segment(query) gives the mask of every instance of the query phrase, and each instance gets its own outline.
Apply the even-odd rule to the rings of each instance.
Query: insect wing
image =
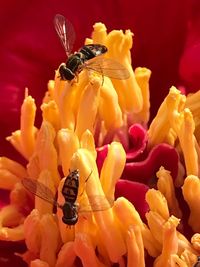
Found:
[[[59,14],[57,14],[54,19],[54,23],[55,29],[66,52],[67,56],[69,56],[72,50],[74,44],[75,38],[75,33],[74,28],[70,21],[66,20],[67,19],[63,16]]]
[[[27,178],[23,178],[22,181],[23,186],[29,191],[33,194],[37,196],[51,204],[55,206],[60,206],[55,200],[54,194],[53,193],[48,187],[36,180]]]
[[[112,207],[114,203],[114,199],[110,199],[104,196],[99,195],[93,196],[86,196],[85,194],[85,196],[81,198],[78,207],[78,211],[79,213],[83,212],[100,211],[106,210]]]
[[[119,62],[112,59],[100,57],[98,57],[87,61],[84,67],[90,70],[96,71],[97,72],[104,76],[115,79],[128,79],[130,75],[128,70],[121,64]]]

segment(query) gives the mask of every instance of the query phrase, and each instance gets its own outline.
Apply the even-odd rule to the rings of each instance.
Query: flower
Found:
[[[83,265],[96,266],[100,265],[108,266],[115,261],[124,266],[125,262],[124,254],[128,265],[133,262],[138,266],[145,266],[144,248],[150,257],[156,258],[154,265],[163,266],[164,263],[190,266],[195,263],[198,252],[198,234],[194,235],[190,242],[179,230],[185,231],[180,222],[182,214],[176,195],[175,186],[179,188],[183,185],[183,195],[191,210],[189,224],[195,232],[199,230],[196,221],[199,211],[195,207],[194,202],[198,194],[198,185],[195,189],[195,194],[191,197],[189,193],[193,182],[198,181],[198,127],[198,114],[198,107],[194,107],[195,96],[191,96],[186,99],[176,88],[172,88],[160,108],[156,117],[150,125],[148,132],[144,129],[149,119],[149,83],[150,71],[145,68],[138,68],[134,73],[131,67],[129,50],[131,46],[131,34],[129,30],[125,33],[114,31],[107,35],[104,24],[95,24],[92,39],[89,43],[96,41],[106,44],[109,49],[108,56],[119,57],[130,73],[130,78],[126,81],[111,81],[106,77],[103,82],[100,76],[82,71],[78,83],[71,83],[60,81],[57,71],[54,81],[50,81],[41,107],[43,120],[40,127],[35,127],[35,117],[36,107],[33,99],[26,89],[24,102],[21,109],[21,125],[20,130],[14,132],[7,139],[23,156],[29,162],[26,168],[16,162],[6,157],[1,157],[1,168],[3,180],[1,186],[5,189],[11,190],[10,199],[10,204],[1,210],[1,239],[12,240],[20,240],[25,238],[28,251],[23,255],[23,259],[35,266],[62,266],[66,257],[70,258],[69,265],[74,263],[77,255],[80,259]],[[85,215],[79,214],[79,220],[74,229],[66,229],[62,221],[61,210],[58,209],[56,218],[52,211],[52,206],[37,197],[32,211],[32,197],[29,197],[19,181],[28,176],[47,185],[53,194],[58,190],[58,202],[63,203],[63,196],[61,192],[65,179],[59,180],[68,174],[68,170],[78,169],[80,173],[80,181],[78,202],[91,206],[95,202],[97,195],[101,205],[106,205],[105,210],[97,210]],[[150,183],[150,187],[157,186],[157,190],[151,189],[147,186],[130,181],[120,180],[116,186],[124,197],[118,197],[112,206],[108,205],[108,200],[113,199],[116,182],[122,174],[125,179],[129,172],[133,178],[143,166],[151,177],[161,167],[156,174],[158,180]],[[129,194],[131,189],[134,193],[138,188],[143,205],[139,214],[127,199],[131,200],[135,206],[137,201]],[[97,170],[95,145],[109,144],[99,151],[104,155],[98,159],[101,165]],[[164,165],[162,159],[167,155],[166,151],[172,154],[168,164]],[[134,141],[135,133],[139,134],[143,141],[135,144]],[[122,38],[115,51],[113,39],[117,42]],[[100,233],[104,235],[104,239],[97,242]],[[104,111],[108,104],[110,108],[110,114]],[[122,188],[127,185],[131,188],[127,191]],[[146,216],[146,222],[142,221],[140,216]],[[47,242],[47,238],[51,239],[51,248]],[[187,178],[185,176],[183,165],[185,165]],[[145,177],[143,182],[152,181]],[[129,99],[129,93],[135,97]],[[129,162],[124,167],[126,158]],[[62,166],[62,171],[57,167]],[[160,155],[161,161],[157,161]],[[161,231],[162,235],[157,234]]]

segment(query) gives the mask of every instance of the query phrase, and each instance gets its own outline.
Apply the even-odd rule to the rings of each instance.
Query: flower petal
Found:
[[[116,183],[115,192],[115,198],[121,197],[122,196],[129,200],[134,206],[140,215],[142,219],[145,219],[145,214],[149,209],[149,207],[145,199],[145,195],[149,188],[148,186],[144,185],[144,184],[126,180],[120,180]]]
[[[134,159],[135,161],[144,151],[146,146],[147,140],[147,131],[139,124],[134,124],[129,128],[130,144],[130,148],[127,152],[127,160],[129,161]]]
[[[147,184],[150,183],[152,178],[155,177],[156,172],[159,170],[160,166],[164,166],[165,168],[171,172],[171,176],[175,179],[176,179],[178,172],[178,163],[179,157],[177,152],[174,147],[171,146],[163,143],[156,146],[152,149],[148,156],[144,161],[138,162],[132,162],[126,163],[124,171],[122,177],[129,180],[142,182]]]

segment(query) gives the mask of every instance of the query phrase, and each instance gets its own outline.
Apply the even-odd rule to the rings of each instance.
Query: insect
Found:
[[[60,76],[61,80],[66,80],[70,81],[77,77],[80,72],[84,69],[91,70],[95,71],[99,73],[103,76],[107,76],[111,78],[118,79],[125,79],[129,78],[129,73],[127,69],[123,65],[116,61],[112,59],[97,57],[104,54],[107,52],[107,47],[103,45],[99,44],[93,44],[85,45],[79,49],[79,52],[71,53],[74,44],[75,38],[75,33],[73,25],[67,20],[66,20],[64,16],[57,14],[54,19],[54,23],[55,29],[64,48],[67,58],[66,62],[61,64],[59,71]]]
[[[193,267],[200,267],[200,256],[197,256],[197,261],[194,265]]]
[[[95,211],[99,211],[109,209],[113,204],[113,200],[109,200],[104,196],[96,196],[88,197],[89,203],[84,201],[87,199],[82,198],[82,203],[76,203],[77,198],[78,194],[79,184],[79,170],[72,170],[66,178],[64,182],[62,190],[62,194],[65,200],[64,204],[62,205],[57,202],[53,193],[48,187],[36,180],[27,178],[22,178],[22,183],[27,190],[56,207],[62,209],[63,213],[62,221],[67,225],[71,226],[76,224],[78,220],[78,213],[82,212]],[[88,180],[91,174],[87,178],[85,182]]]

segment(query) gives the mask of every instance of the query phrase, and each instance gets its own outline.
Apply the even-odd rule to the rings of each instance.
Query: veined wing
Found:
[[[92,59],[85,62],[84,67],[90,70],[96,71],[97,72],[104,76],[115,79],[128,79],[130,75],[129,72],[122,64],[115,60],[108,58],[98,57],[96,57]]]
[[[68,56],[69,56],[72,50],[74,44],[75,38],[75,33],[74,28],[70,21],[66,20],[67,19],[63,16],[57,13],[54,19],[54,23],[55,29],[62,44],[64,48],[67,55]]]
[[[36,180],[35,179],[23,178],[22,181],[23,186],[29,191],[33,194],[37,196],[46,201],[54,206],[61,207],[57,202],[56,203],[55,197],[53,193],[48,187]]]
[[[110,199],[104,196],[98,195],[93,196],[89,196],[83,195],[85,196],[81,198],[79,203],[78,206],[78,211],[79,213],[83,212],[94,211],[103,211],[108,209],[112,207],[114,203],[114,199]]]

